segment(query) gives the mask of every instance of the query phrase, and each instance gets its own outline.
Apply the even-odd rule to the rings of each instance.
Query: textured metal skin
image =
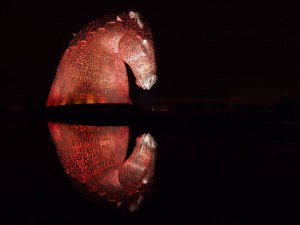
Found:
[[[129,65],[133,72],[136,78],[136,84],[145,90],[149,90],[156,81],[156,66],[154,46],[150,29],[143,23],[139,14],[131,11],[131,12],[119,15],[106,16],[91,23],[81,30],[70,43],[62,57],[47,101],[47,106],[51,106],[71,104],[115,103],[131,103],[129,96],[129,88],[125,62]]]
[[[110,201],[115,202],[118,206],[122,205],[132,211],[138,209],[140,203],[141,203],[153,180],[156,158],[156,142],[150,134],[145,134],[136,139],[136,145],[130,156],[126,159],[129,135],[129,128],[126,126],[115,127],[111,126],[94,126],[72,125],[57,123],[49,123],[49,128],[61,162],[66,172],[72,179],[75,183],[85,187],[85,191],[104,198]]]

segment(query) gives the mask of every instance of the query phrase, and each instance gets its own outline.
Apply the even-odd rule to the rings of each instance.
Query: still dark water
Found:
[[[63,165],[64,151],[71,151],[68,147],[63,147],[64,141],[76,147],[77,152],[83,151],[76,139],[88,128],[81,124],[77,133],[69,129],[60,133],[60,150],[57,149],[51,135],[47,121],[36,119],[7,119],[1,119],[0,136],[1,155],[0,160],[1,173],[0,206],[1,224],[299,224],[300,192],[300,141],[297,137],[298,128],[286,129],[285,135],[277,135],[273,128],[260,132],[250,132],[246,126],[234,130],[230,125],[223,126],[220,130],[207,126],[191,126],[187,125],[176,128],[176,124],[170,128],[163,125],[159,127],[127,126],[122,128],[128,131],[128,141],[122,132],[115,136],[103,126],[98,125],[91,128],[80,142],[85,143],[89,152],[98,145],[94,140],[103,138],[102,134],[110,136],[110,143],[120,142],[123,147],[128,144],[127,152],[123,149],[122,160],[128,160],[134,153],[135,139],[143,134],[151,134],[157,145],[154,152],[147,156],[148,164],[139,157],[136,162],[148,168],[142,176],[136,168],[115,166],[116,171],[126,171],[122,183],[126,190],[137,190],[143,194],[143,201],[140,202],[139,209],[131,213],[126,207],[117,207],[117,203],[94,195],[89,195],[86,187],[82,188],[71,176],[79,176],[78,174],[91,165],[97,152],[87,154],[95,154],[81,170],[75,166],[71,172],[74,159]],[[116,185],[112,182],[109,186],[101,185],[110,179],[109,172],[95,184],[99,186],[96,191],[102,190],[102,195],[110,195],[110,199],[114,198],[113,192]],[[140,188],[142,184],[136,179],[149,178],[149,185],[145,183],[146,188]],[[114,125],[114,130],[118,131],[120,127]],[[119,144],[114,144],[115,151]],[[72,133],[73,140],[68,139]],[[93,143],[89,145],[89,137]],[[69,168],[69,175],[65,172]],[[130,182],[137,182],[132,186]],[[83,160],[83,156],[78,157]]]

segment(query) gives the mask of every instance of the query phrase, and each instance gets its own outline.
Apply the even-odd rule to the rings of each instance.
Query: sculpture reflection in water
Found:
[[[115,202],[118,207],[128,207],[130,211],[134,211],[138,209],[145,196],[149,191],[153,180],[156,158],[156,142],[150,134],[144,134],[136,139],[136,145],[130,156],[126,159],[129,137],[129,126],[91,126],[75,125],[49,122],[48,125],[61,162],[66,172],[78,186],[83,186],[87,194],[92,194],[95,196],[100,196],[111,202]]]

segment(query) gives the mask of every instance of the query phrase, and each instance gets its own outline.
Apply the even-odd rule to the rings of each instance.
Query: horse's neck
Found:
[[[68,104],[91,103],[130,103],[128,80],[125,65],[120,54],[116,50],[118,42],[117,41],[122,37],[119,30],[111,29],[102,29],[95,33],[93,38],[77,43],[77,45],[70,48],[65,54],[60,63],[60,66],[56,75],[57,77],[53,84],[51,92],[49,96],[48,105],[61,105]]]

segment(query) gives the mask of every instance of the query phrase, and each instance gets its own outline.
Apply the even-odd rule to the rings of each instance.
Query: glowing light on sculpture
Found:
[[[157,79],[156,72],[155,51],[151,31],[143,22],[139,13],[131,12],[119,15],[115,15],[103,17],[89,24],[78,33],[71,42],[61,59],[47,102],[47,106],[51,106],[71,104],[112,103],[131,103],[129,96],[129,87],[125,64],[126,63],[130,66],[136,78],[136,84],[143,89],[148,90],[153,86]]]
[[[56,146],[57,152],[61,162],[66,172],[78,186],[83,186],[87,193],[102,197],[111,202],[113,202],[119,207],[128,207],[130,211],[134,211],[138,209],[140,204],[149,190],[153,180],[156,158],[156,143],[153,137],[149,134],[144,134],[136,139],[136,145],[130,156],[126,160],[129,136],[129,128],[126,126],[94,126],[72,125],[52,122],[48,123],[53,140]]]

